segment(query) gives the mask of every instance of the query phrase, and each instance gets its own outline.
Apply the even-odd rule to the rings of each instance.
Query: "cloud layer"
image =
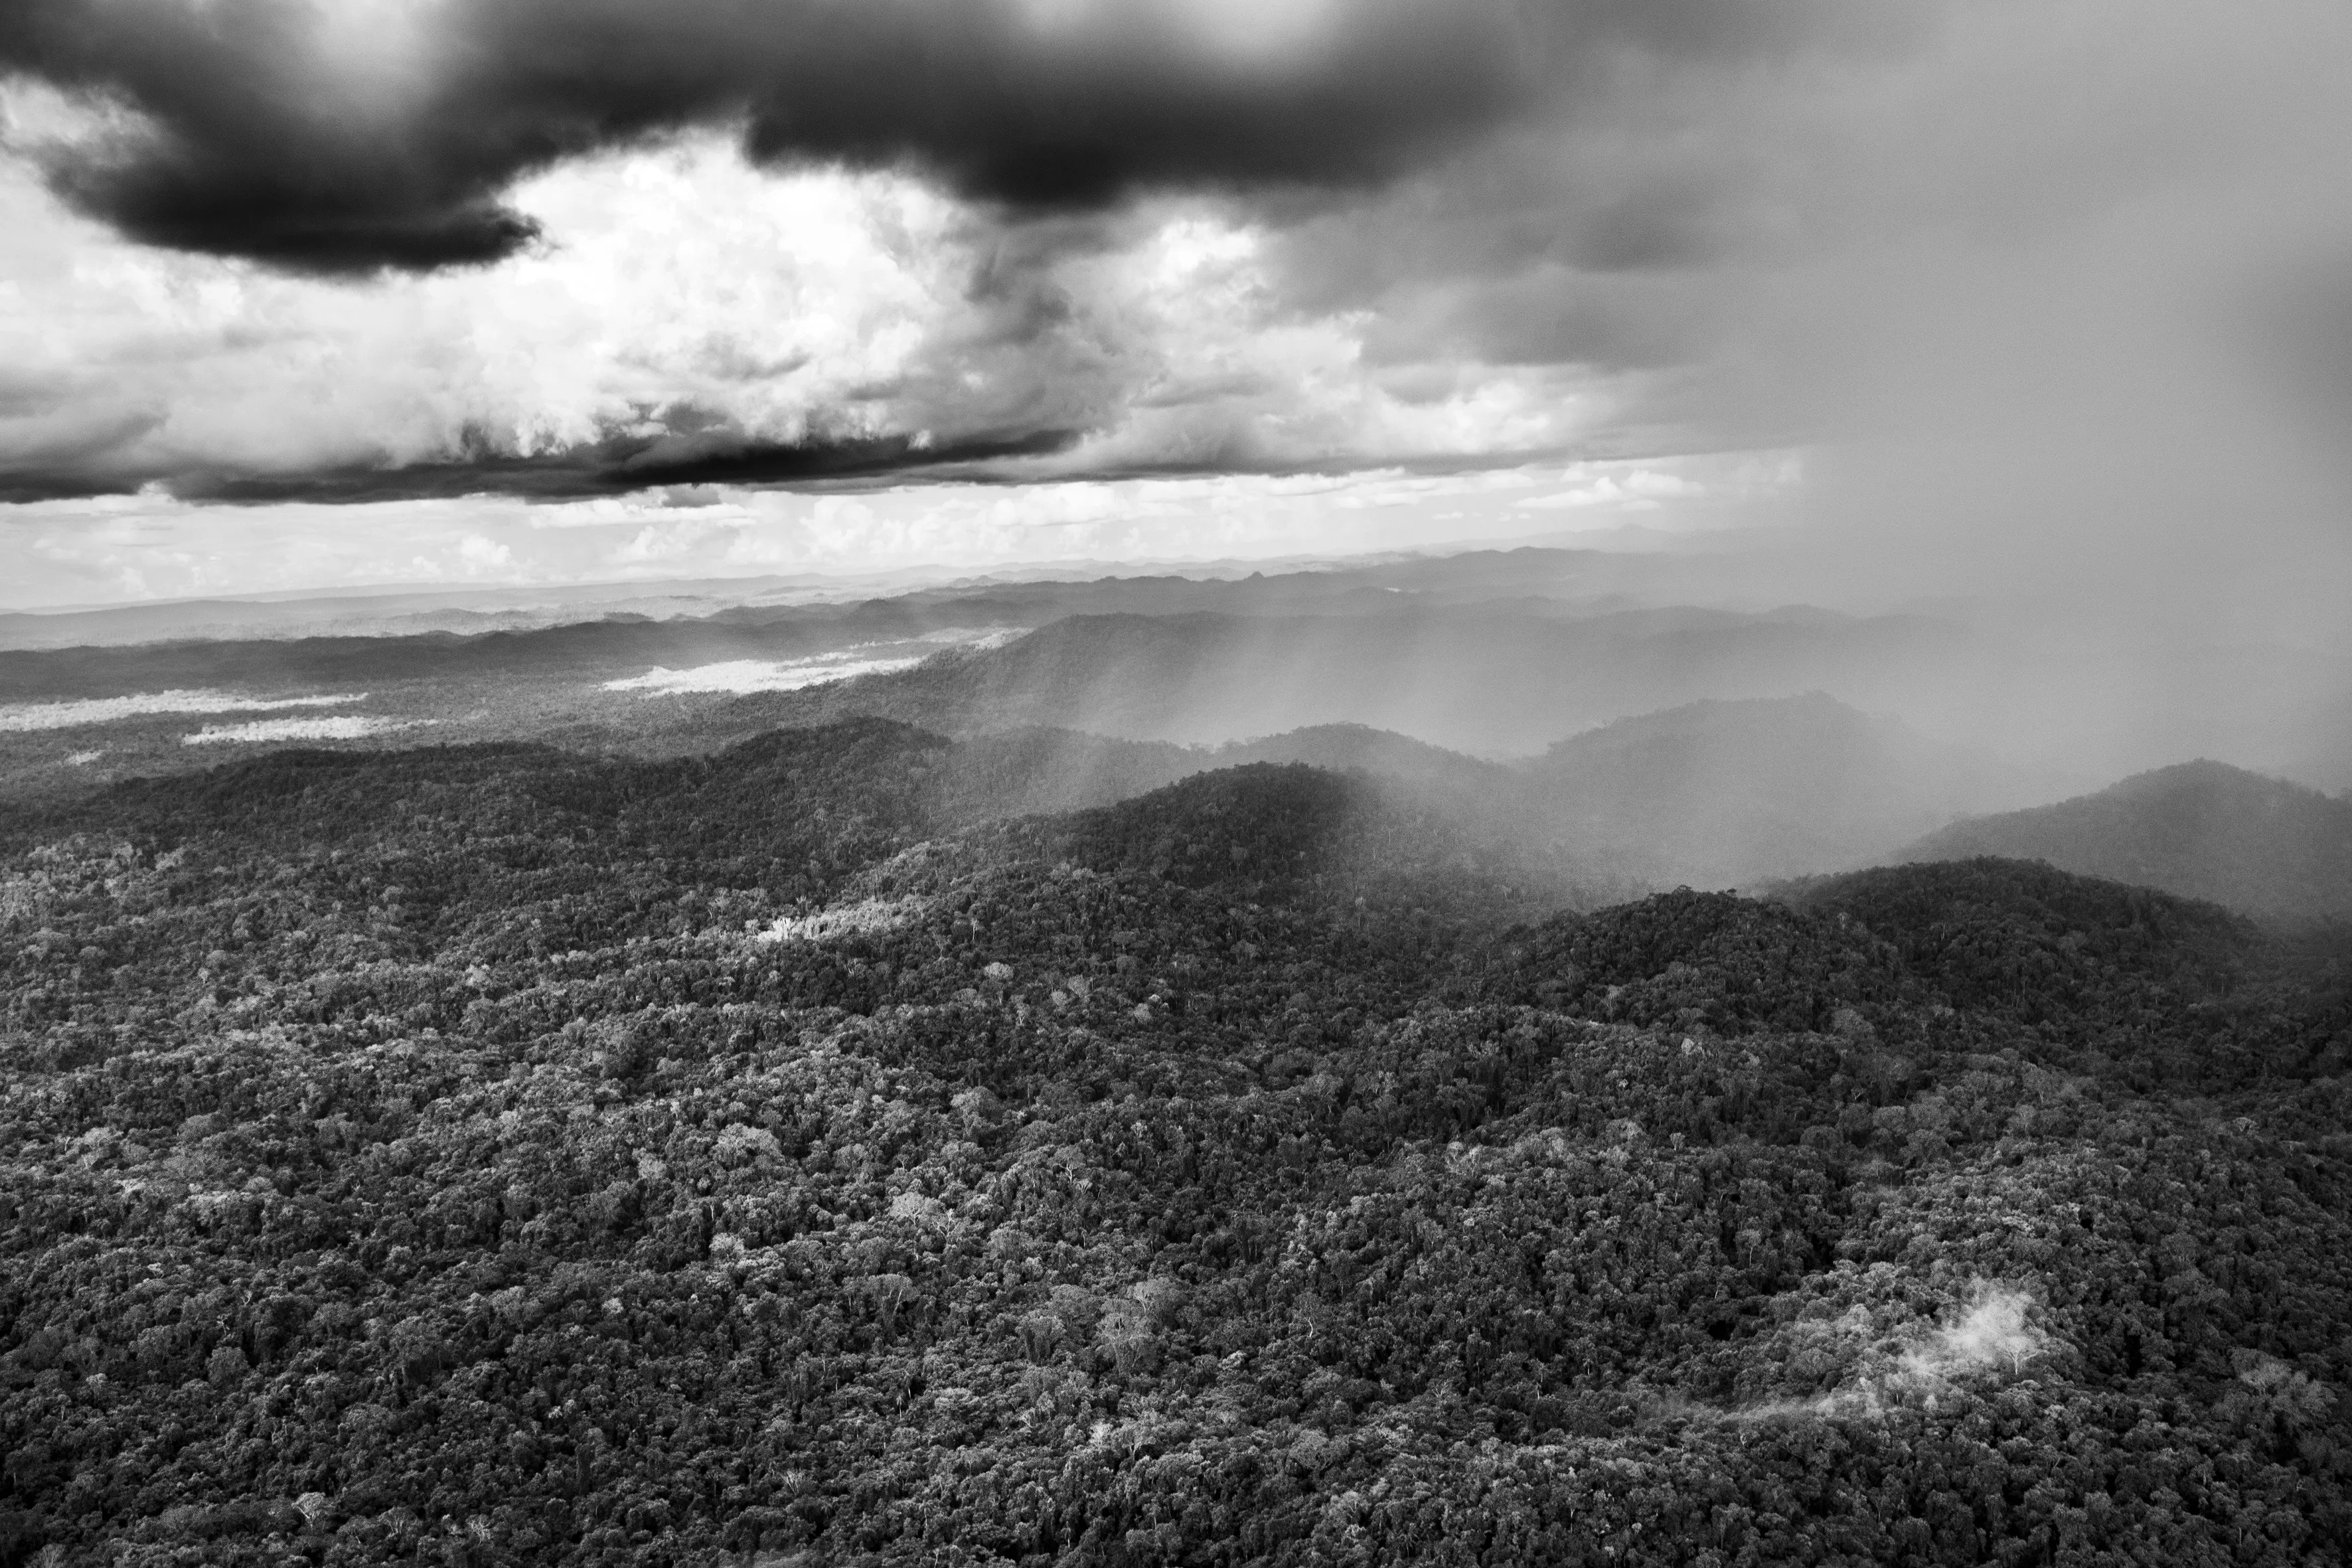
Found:
[[[1617,345],[1527,341],[1501,354],[1432,338],[1423,356],[1292,236],[1355,220],[1394,193],[1486,169],[1500,139],[1596,135],[1666,85],[1803,55],[1853,0],[1769,6],[1584,0],[30,0],[0,26],[14,243],[0,254],[17,288],[0,306],[14,384],[0,388],[0,500],[115,491],[149,482],[232,502],[502,493],[566,497],[691,479],[783,482],[1029,458],[1039,471],[1226,468],[1559,447],[1596,422]],[[1685,259],[1687,248],[1621,189],[1583,250],[1612,269]],[[1481,174],[1469,185],[1505,204],[1520,198]],[[60,201],[90,223],[62,226],[42,203]]]
[[[2260,565],[2317,605],[2349,582],[2352,205],[2336,151],[2352,141],[2352,16],[2331,0],[1969,0],[1733,5],[1677,0],[22,0],[0,27],[0,504],[137,489],[240,504],[587,497],[654,486],[1087,478],[1802,446],[1821,453],[1802,504],[1836,570],[1902,593],[1971,591],[1999,575],[2200,590]]]
[[[22,732],[79,727],[95,723],[160,713],[195,714],[341,706],[363,700],[366,694],[327,694],[273,699],[254,698],[224,691],[183,689],[121,697],[36,703],[0,705],[0,732]]]
[[[0,554],[16,569],[0,579],[0,608],[34,609],[114,601],[203,597],[388,584],[442,584],[609,583],[814,574],[837,579],[923,568],[923,577],[1091,563],[1235,561],[1437,547],[1461,541],[1568,533],[1605,542],[1619,528],[1703,530],[1798,482],[1802,468],[1785,457],[1535,466],[1455,473],[1372,470],[1335,475],[1233,473],[1030,483],[932,483],[814,495],[777,489],[688,486],[560,503],[498,498],[235,507],[148,495],[43,501],[0,508]]]

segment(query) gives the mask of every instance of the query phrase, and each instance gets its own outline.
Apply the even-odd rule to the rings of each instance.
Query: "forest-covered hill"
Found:
[[[275,756],[10,818],[0,839],[0,1563],[2324,1563],[2352,1532],[2352,1198],[2343,932],[2277,932],[2207,905],[2005,860],[1894,868],[1806,885],[1776,903],[1687,891],[1597,909],[1571,867],[1528,866],[1420,784],[1251,763],[1087,811],[1006,819],[1033,768],[1010,753],[868,721],[675,762],[622,762],[530,746]]]
[[[1868,864],[1927,826],[2033,790],[2032,776],[1965,747],[1933,742],[1894,721],[1868,716],[1818,692],[1799,698],[1702,702],[1602,726],[1556,743],[1542,758],[1497,763],[1356,723],[1321,725],[1214,746],[1126,740],[1060,729],[1029,728],[973,735],[957,747],[951,777],[942,776],[940,804],[963,820],[1113,804],[1199,773],[1252,763],[1291,763],[1378,775],[1492,839],[1578,864],[1591,887],[1632,895],[1685,883],[1705,887],[1758,886],[1781,878]]]
[[[1862,865],[1954,816],[2038,798],[2034,777],[1980,751],[1931,741],[1894,719],[1868,715],[1817,691],[1790,698],[1703,701],[1613,722],[1557,742],[1527,770],[1539,817],[1551,836],[1649,866],[1661,884],[1687,880],[1705,886],[1753,886],[1774,879]]]
[[[2352,804],[2294,784],[2202,759],[2137,775],[2103,791],[2047,806],[1958,822],[1901,852],[1900,858],[1926,860],[1995,855],[2040,859],[2070,870],[2155,887],[2247,910],[2293,915],[2352,915]]]

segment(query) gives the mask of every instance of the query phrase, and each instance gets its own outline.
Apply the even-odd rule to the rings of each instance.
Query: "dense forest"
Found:
[[[1767,900],[1681,891],[1629,902],[1487,837],[1425,786],[1262,762],[1199,774],[1119,804],[1039,816],[1041,743],[961,742],[870,719],[654,763],[520,745],[268,756],[16,815],[0,833],[0,1563],[2326,1563],[2352,1529],[2352,942],[2340,926],[2263,927],[2216,907],[2010,859],[1902,867],[1787,887]]]

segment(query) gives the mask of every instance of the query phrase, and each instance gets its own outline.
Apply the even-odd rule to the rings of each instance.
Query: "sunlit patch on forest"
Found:
[[[232,725],[212,726],[182,736],[182,745],[254,743],[307,740],[352,740],[409,730],[430,724],[434,721],[357,715],[340,715],[327,718],[264,720]]]
[[[766,944],[783,942],[818,942],[855,935],[880,934],[898,930],[923,914],[928,900],[909,897],[896,899],[869,898],[805,914],[781,916],[755,934],[755,941]]]

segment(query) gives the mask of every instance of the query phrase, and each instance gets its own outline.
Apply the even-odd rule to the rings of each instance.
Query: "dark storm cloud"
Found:
[[[695,122],[740,121],[755,158],[925,167],[967,195],[1028,210],[1097,206],[1142,186],[1362,186],[1550,103],[1622,58],[1735,55],[1801,32],[1819,8],[1617,0],[455,0],[439,6],[385,0],[337,11],[279,0],[16,0],[0,30],[0,64],[132,114],[133,129],[42,154],[55,190],[141,241],[326,274],[491,261],[530,241],[532,226],[498,199],[514,177],[570,154]],[[1628,261],[1682,241],[1631,211],[1608,246]]]
[[[656,487],[709,485],[796,485],[949,479],[989,480],[1010,460],[1050,457],[1071,447],[1081,432],[1055,428],[930,444],[898,436],[777,442],[752,438],[730,430],[711,430],[698,438],[613,438],[523,458],[488,450],[467,451],[444,460],[330,466],[283,472],[190,468],[159,478],[144,471],[110,472],[103,462],[78,462],[64,453],[48,464],[0,468],[0,503],[128,494],[157,481],[176,499],[240,506],[302,502],[337,504],[455,499],[490,494],[548,501],[590,499]]]

